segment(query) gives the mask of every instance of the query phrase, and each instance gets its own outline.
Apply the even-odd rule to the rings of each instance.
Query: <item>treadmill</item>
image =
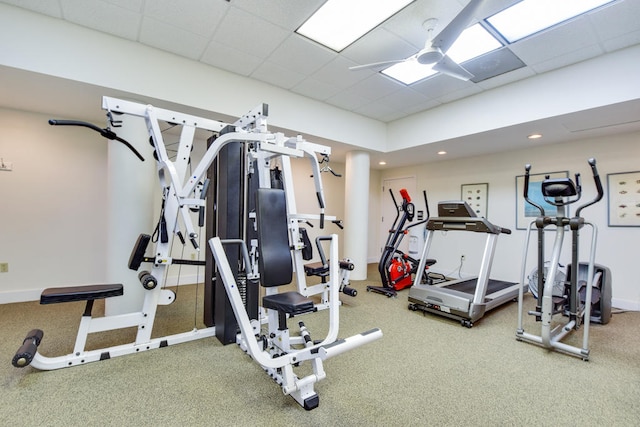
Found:
[[[426,226],[427,234],[417,271],[421,271],[425,268],[424,263],[427,257],[435,231],[461,231],[483,233],[487,234],[484,252],[479,273],[475,278],[447,281],[432,285],[420,283],[418,275],[409,292],[409,309],[414,311],[420,310],[459,320],[463,326],[471,328],[476,321],[483,317],[486,312],[507,302],[516,300],[519,292],[519,284],[505,281],[494,280],[489,278],[498,236],[502,234],[511,234],[511,230],[494,225],[484,218],[478,217],[470,206],[465,201],[443,201],[438,204],[438,217],[430,218]]]

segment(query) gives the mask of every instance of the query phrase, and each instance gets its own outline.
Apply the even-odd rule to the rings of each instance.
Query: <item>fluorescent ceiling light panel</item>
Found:
[[[501,43],[483,27],[479,24],[476,24],[463,31],[459,37],[451,46],[446,54],[457,63],[461,63],[489,52],[502,47]]]
[[[415,0],[386,0],[382,1],[360,0],[327,0],[296,32],[317,42],[335,51],[339,52],[397,12]]]
[[[577,16],[616,0],[524,0],[486,19],[507,41],[511,43]]]
[[[432,69],[431,65],[426,65],[418,63],[415,59],[412,59],[407,61],[395,64],[388,68],[382,71],[382,73],[407,85],[409,85],[432,75],[436,74],[436,71]]]

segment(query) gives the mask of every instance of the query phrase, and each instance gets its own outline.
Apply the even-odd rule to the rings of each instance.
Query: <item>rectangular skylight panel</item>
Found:
[[[335,51],[339,52],[397,12],[415,0],[327,0],[296,32],[317,42]]]
[[[616,0],[524,0],[486,19],[510,44],[514,42],[579,15]]]
[[[457,63],[461,63],[499,48],[503,45],[483,27],[478,23],[464,30],[458,38],[451,46],[446,54]]]
[[[382,71],[382,73],[407,85],[409,85],[437,73],[432,69],[431,65],[427,65],[421,64],[414,60],[407,60],[407,61],[396,64]]]

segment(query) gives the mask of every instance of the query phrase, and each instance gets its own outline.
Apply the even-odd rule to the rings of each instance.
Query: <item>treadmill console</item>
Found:
[[[473,210],[465,201],[455,200],[457,201],[444,201],[438,203],[438,217],[472,217],[474,218],[478,216],[476,214]]]
[[[481,232],[493,234],[501,234],[499,233],[511,234],[510,230],[496,226],[483,217],[478,217],[471,207],[464,201],[444,201],[438,203],[438,217],[429,219],[426,226],[427,230],[453,230],[477,232]]]

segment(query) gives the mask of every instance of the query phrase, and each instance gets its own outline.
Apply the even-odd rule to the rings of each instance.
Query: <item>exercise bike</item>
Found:
[[[568,206],[578,201],[582,194],[580,174],[575,173],[575,182],[569,178],[545,178],[540,187],[544,202],[556,208],[557,212],[554,216],[547,215],[541,202],[535,202],[529,196],[529,189],[531,165],[525,165],[524,188],[524,200],[539,211],[540,215],[529,225],[524,248],[518,302],[518,327],[515,339],[536,344],[587,360],[590,352],[588,344],[590,322],[594,320],[606,323],[610,315],[611,297],[611,275],[609,269],[595,263],[595,254],[597,239],[597,229],[595,225],[586,221],[581,215],[583,209],[600,201],[603,196],[603,188],[596,166],[596,159],[588,159],[597,191],[594,199],[578,207],[573,217],[568,217]],[[530,236],[534,226],[537,230],[538,243],[537,272],[537,291],[533,294],[538,296],[536,309],[529,312],[541,326],[541,334],[537,335],[525,332],[523,324],[523,298],[525,283],[526,263]],[[558,269],[566,230],[570,230],[572,235],[571,263],[567,267],[567,279],[561,296],[557,290]],[[579,232],[586,224],[592,228],[589,259],[586,263],[579,262]],[[544,232],[547,227],[555,227],[555,238],[550,262],[545,263],[544,254],[545,245]],[[571,332],[583,327],[582,348],[560,342]],[[591,315],[596,314],[595,320]]]
[[[426,213],[426,217],[414,224],[406,225],[414,220],[415,212],[415,207],[406,189],[400,189],[402,200],[401,204],[397,203],[391,188],[389,192],[397,211],[392,228],[390,230],[378,265],[382,286],[367,286],[367,291],[378,293],[390,297],[397,297],[397,291],[410,287],[414,281],[414,277],[418,272],[419,260],[401,251],[399,247],[405,235],[409,234],[410,229],[426,223],[429,218],[429,212],[426,191],[423,191]],[[422,276],[421,281],[427,283],[431,281],[427,269],[436,263],[436,259],[427,259]]]

